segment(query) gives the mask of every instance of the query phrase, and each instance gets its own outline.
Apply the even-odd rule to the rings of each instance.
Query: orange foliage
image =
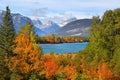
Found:
[[[15,50],[14,51],[16,54],[16,56],[12,57],[10,60],[11,67],[10,65],[11,72],[12,70],[16,70],[17,72],[24,73],[28,73],[32,71],[36,71],[36,72],[40,71],[41,67],[40,69],[42,62],[40,60],[40,55],[38,50],[34,47],[33,46],[30,40],[30,37],[23,34],[19,35],[18,35],[15,40],[16,46]]]
[[[85,72],[87,70],[86,67],[84,58],[82,58],[80,59],[81,65],[80,66],[82,71]]]
[[[59,39],[55,38],[55,43],[59,43],[60,42]]]
[[[71,37],[69,36],[67,36],[64,38],[65,42],[71,42]]]
[[[107,78],[111,78],[113,74],[112,73],[107,67],[106,63],[102,63],[102,65],[98,67],[97,75],[101,78],[104,78],[102,79]]]
[[[84,72],[89,76],[87,77],[91,77],[103,79],[108,79],[112,78],[113,74],[111,71],[111,70],[108,69],[106,63],[102,63],[102,65],[99,64],[98,66],[96,65],[92,65],[88,67],[84,64],[86,64],[84,60],[84,59],[79,60],[82,62],[81,67],[83,72]]]
[[[52,80],[54,76],[56,76],[58,73],[58,67],[55,59],[50,57],[49,55],[45,55],[44,68],[45,68],[46,76],[48,79]]]
[[[75,79],[77,76],[77,72],[74,66],[66,66],[64,70],[65,70],[66,80],[75,80]]]
[[[50,39],[50,36],[46,35],[45,38],[47,42],[53,43],[54,41]]]

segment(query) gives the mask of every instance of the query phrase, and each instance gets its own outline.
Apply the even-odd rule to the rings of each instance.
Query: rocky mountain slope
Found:
[[[52,22],[54,21],[47,19],[49,20],[45,20],[43,23],[42,21],[38,19],[34,20],[32,20],[29,18],[18,13],[12,13],[11,15],[13,20],[14,26],[16,30],[17,33],[20,29],[20,27],[25,25],[28,20],[34,27],[35,31],[35,33],[40,36],[50,35],[48,34],[53,34],[63,36],[68,36],[66,35],[75,36],[88,36],[89,34],[89,27],[91,24],[91,19],[82,19],[78,20],[75,18],[70,19],[66,20],[59,25],[55,22]],[[5,13],[5,11],[1,11],[0,9],[0,24],[2,24],[2,20]],[[56,19],[59,21],[62,21],[60,20]],[[60,26],[61,25],[63,26]]]
[[[91,24],[91,19],[79,19],[81,20],[77,20],[69,23],[59,29],[54,32],[55,35],[60,35],[65,36],[69,35],[74,36],[89,36],[89,28]]]

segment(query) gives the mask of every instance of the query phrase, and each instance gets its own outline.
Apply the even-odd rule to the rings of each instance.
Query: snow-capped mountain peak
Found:
[[[40,29],[48,34],[49,34],[54,31],[60,28],[61,27],[57,24],[51,21],[49,21],[43,24],[39,27]]]
[[[37,20],[32,20],[33,23],[35,27],[39,28],[42,24],[42,22],[40,20],[36,19]]]

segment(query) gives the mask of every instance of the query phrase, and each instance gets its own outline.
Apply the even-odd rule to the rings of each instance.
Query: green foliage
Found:
[[[38,76],[34,74],[30,76],[29,80],[39,80]]]
[[[120,66],[120,35],[117,35],[115,38],[115,46],[114,44],[115,49],[113,57],[111,61],[111,69],[112,67],[113,72],[119,76],[120,76],[120,68],[119,70]]]
[[[74,80],[88,80],[87,77],[88,76],[84,73],[79,73],[76,79]]]
[[[11,73],[8,68],[8,63],[9,59],[8,58],[14,55],[13,53],[14,45],[13,47],[14,43],[14,41],[13,43],[15,36],[15,31],[12,19],[10,12],[10,10],[8,6],[7,5],[5,14],[3,18],[3,23],[0,27],[0,77],[1,77],[4,79],[9,79],[10,77],[10,73]],[[0,79],[3,80],[1,78]]]
[[[54,43],[55,41],[55,36],[56,35],[52,34],[51,33],[50,38]]]
[[[90,29],[90,34],[89,41],[88,45],[84,51],[79,53],[78,56],[80,58],[84,57],[85,60],[87,64],[85,64],[89,67],[90,66],[96,66],[97,68],[97,65],[103,63],[101,62],[106,62],[111,69],[113,71],[114,75],[120,76],[120,69],[119,71],[120,65],[120,9],[118,8],[119,9],[112,10],[108,10],[106,11],[101,19],[97,16],[98,17],[93,17],[92,22]]]
[[[0,30],[0,49],[1,47],[2,51],[5,51],[3,52],[9,55],[7,56],[12,55],[12,53],[14,42],[13,41],[15,37],[15,31],[12,19],[10,12],[10,11],[9,7],[6,7],[6,12],[3,18],[3,25],[1,25]]]
[[[57,60],[58,65],[64,67],[68,65],[72,65],[72,62],[73,60],[71,56],[72,55],[66,54],[66,56],[64,55],[59,55],[57,59],[58,61]]]
[[[34,29],[30,22],[27,22],[26,25],[22,26],[18,34],[21,34],[30,35],[32,31],[34,35]]]
[[[57,80],[65,80],[66,75],[65,77],[65,71],[63,70],[61,71],[60,71],[57,77]]]
[[[54,57],[55,53],[53,52],[48,53],[50,54],[50,56]]]
[[[10,80],[22,80],[24,78],[16,73],[12,73],[10,76]]]

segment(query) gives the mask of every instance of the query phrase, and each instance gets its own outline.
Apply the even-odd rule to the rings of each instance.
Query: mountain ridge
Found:
[[[57,36],[89,36],[89,27],[91,24],[91,19],[80,19],[78,20],[75,18],[67,20],[66,21],[65,23],[67,24],[63,26],[62,27],[56,23],[51,20],[45,21],[44,23],[40,20],[39,19],[33,20],[30,18],[22,15],[18,13],[11,13],[12,18],[13,20],[14,26],[16,30],[17,33],[20,29],[20,27],[25,25],[28,20],[32,25],[33,25],[35,29],[35,33],[39,36],[43,36],[51,34],[55,34]],[[2,24],[2,19],[5,13],[5,11],[1,11],[0,9],[0,24]]]
[[[80,19],[69,23],[62,27],[58,30],[52,33],[54,34],[58,36],[58,35],[67,36],[69,35],[74,36],[74,35],[81,36],[89,36],[89,28],[91,24],[91,19]]]

